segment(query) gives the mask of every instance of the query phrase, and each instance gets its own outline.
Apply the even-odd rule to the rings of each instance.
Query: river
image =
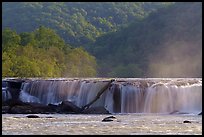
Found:
[[[35,114],[41,117],[39,118],[29,118],[25,117],[29,114],[2,114],[2,134],[5,135],[202,135],[202,115],[188,114],[175,114],[171,115],[167,114],[159,114],[151,113],[153,114],[133,113],[128,114],[114,114],[110,115],[92,114],[87,115],[85,114]],[[109,116],[114,116],[118,119],[113,121],[107,122],[102,122],[103,119]],[[190,123],[184,123],[185,120],[192,122]]]
[[[41,117],[39,118],[26,118],[27,114],[2,114],[2,134],[5,135],[58,135],[103,135],[107,134],[122,135],[193,135],[202,135],[202,115],[198,115],[198,113],[202,112],[202,78],[189,78],[149,79],[134,79],[127,78],[129,79],[117,79],[113,82],[111,84],[101,96],[92,106],[101,106],[107,109],[111,114],[53,114],[35,114]],[[56,104],[62,101],[70,101],[80,107],[84,106],[93,100],[99,92],[111,79],[64,79],[31,79],[22,83],[19,99],[25,102],[36,102],[44,104]],[[118,120],[108,122],[101,122],[104,118],[113,114]],[[3,90],[6,87],[2,87],[2,95],[5,101],[9,98],[4,95],[9,95],[9,90]],[[184,123],[184,121],[191,121],[188,123]]]

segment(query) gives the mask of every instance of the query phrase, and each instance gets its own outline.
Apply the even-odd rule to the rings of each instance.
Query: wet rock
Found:
[[[115,82],[117,80],[115,79],[111,79],[111,82]]]
[[[191,123],[191,121],[185,120],[184,119],[183,123]]]
[[[92,107],[88,108],[82,111],[82,113],[87,114],[110,114],[110,112],[103,107]]]
[[[15,106],[11,108],[10,108],[8,112],[10,114],[29,114],[33,113],[32,108],[29,106]]]
[[[47,118],[55,118],[51,116],[46,116],[48,117],[44,117]]]
[[[10,107],[8,106],[2,106],[2,114],[4,114],[8,113]]]
[[[174,114],[180,112],[177,110],[175,110],[169,113],[170,114]]]
[[[59,112],[60,111],[60,107],[57,105],[52,104],[48,104],[48,108],[54,112]]]
[[[2,108],[2,113],[20,114],[24,114],[39,113],[46,113],[44,114],[56,112],[56,109],[50,106],[44,105],[44,104],[28,102],[23,102],[19,100],[10,99],[12,100],[8,100],[5,102],[4,103],[2,107],[3,109]]]
[[[8,99],[10,100],[6,100],[6,101],[2,103],[2,106],[8,106],[12,107],[14,106],[21,105],[19,106],[29,105],[29,103],[26,103],[21,101],[17,99]]]
[[[8,100],[4,102],[3,101],[2,108],[2,113],[6,113],[17,114],[21,114],[23,112],[24,115],[26,113],[24,108],[25,106],[29,106],[29,104],[27,103],[25,103],[19,100],[14,99],[10,99]]]
[[[113,93],[113,103],[114,101],[113,107],[113,111],[116,113],[120,113],[121,111],[121,95],[122,97],[120,90],[120,86],[118,84],[114,84],[116,85],[113,85],[113,91],[112,89]]]
[[[9,80],[5,80],[7,83],[7,88],[11,95],[12,99],[18,99],[19,97],[20,92],[21,90],[20,91],[21,86],[24,81],[25,80],[19,79],[11,79]]]
[[[25,117],[30,118],[41,118],[37,115],[28,115]]]
[[[105,118],[101,121],[104,122],[117,121],[116,117],[112,116],[110,116]]]
[[[57,106],[61,107],[59,109],[61,113],[80,113],[81,112],[81,108],[80,108],[71,102],[69,101],[62,101],[62,103]]]
[[[170,114],[190,114],[187,112],[181,112],[176,110],[169,113]]]

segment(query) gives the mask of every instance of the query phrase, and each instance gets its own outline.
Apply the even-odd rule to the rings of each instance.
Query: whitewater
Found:
[[[102,106],[108,110],[112,114],[35,114],[41,118],[26,118],[27,114],[2,114],[2,134],[5,135],[53,135],[98,135],[102,134],[125,135],[177,135],[202,135],[202,115],[198,115],[202,110],[202,78],[115,78],[115,80],[100,97],[100,98],[90,106]],[[44,104],[59,104],[60,102],[68,100],[80,107],[85,105],[95,98],[100,89],[104,87],[112,78],[72,78],[44,79],[36,79],[32,78],[22,84],[19,98],[25,102],[36,102]],[[102,122],[102,119],[108,116],[115,116],[118,120],[109,122]],[[9,93],[2,93],[4,101],[5,99],[10,98]],[[183,121],[189,121],[186,123]]]

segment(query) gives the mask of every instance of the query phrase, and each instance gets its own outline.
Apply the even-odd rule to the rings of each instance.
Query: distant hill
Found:
[[[50,28],[56,30],[57,34],[61,37],[68,43],[76,47],[86,45],[95,41],[95,39],[105,33],[115,31],[122,26],[124,26],[133,21],[140,20],[147,16],[150,12],[157,10],[158,8],[167,6],[172,3],[152,2],[90,2],[3,2],[2,7],[2,27],[3,29],[7,27],[17,31],[18,33],[25,32],[29,32],[33,31],[41,26],[49,27]]]
[[[122,29],[117,32],[113,32],[98,38],[90,50],[94,56],[98,59],[98,64],[100,65],[99,70],[101,76],[126,77],[196,77],[202,77],[202,7],[202,3],[194,2],[187,2],[183,3],[181,2],[159,10],[150,14],[147,18],[145,18],[139,22],[135,22],[130,25],[126,28]]]
[[[42,26],[52,29],[72,47],[83,47],[92,55],[96,58],[97,68],[97,76],[104,77],[202,77],[202,2],[177,2],[173,3],[163,2],[105,2],[24,2],[3,2],[2,7],[2,29],[9,28],[18,32],[16,33],[28,32],[32,32]]]

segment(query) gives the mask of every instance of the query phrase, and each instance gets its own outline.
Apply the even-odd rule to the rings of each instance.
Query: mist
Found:
[[[155,77],[173,77],[177,78],[182,77],[182,78],[187,77],[202,77],[202,46],[201,48],[199,43],[192,43],[181,41],[177,42],[171,42],[165,43],[164,47],[167,47],[165,48],[160,50],[157,55],[155,55],[148,60],[150,60],[149,69],[150,76]],[[197,49],[200,47],[200,51]]]

